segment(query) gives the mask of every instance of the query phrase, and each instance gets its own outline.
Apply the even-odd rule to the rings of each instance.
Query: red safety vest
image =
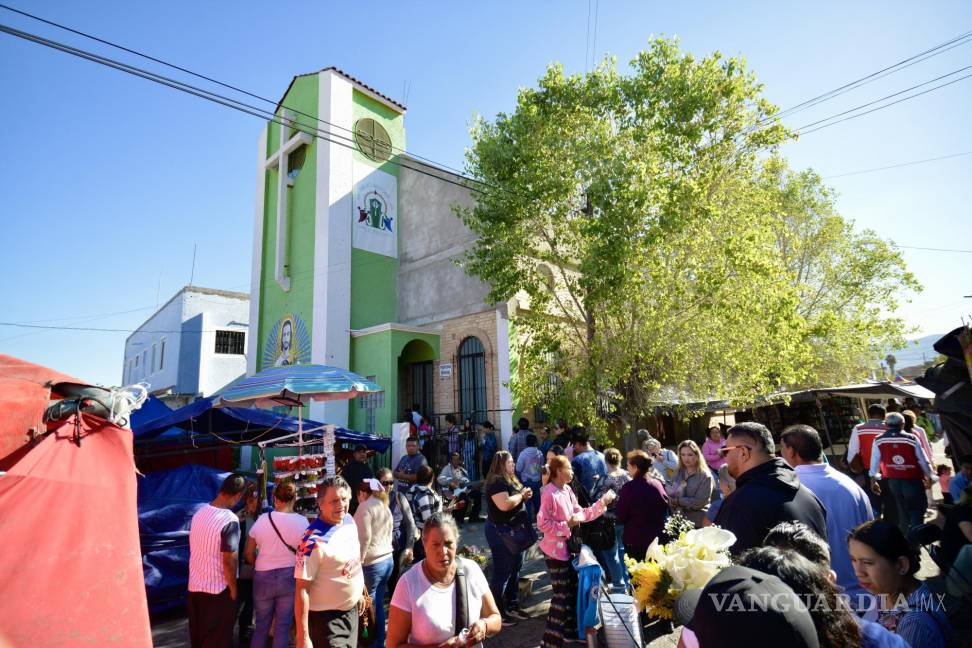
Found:
[[[880,454],[880,468],[882,479],[899,479],[920,480],[926,477],[919,463],[917,453],[921,451],[918,440],[914,435],[907,433],[901,433],[900,435],[884,436],[876,439],[873,446]]]
[[[854,429],[858,435],[859,451],[865,471],[869,469],[871,462],[872,445],[875,439],[887,431],[886,426],[882,423],[874,423],[866,422],[857,425]]]

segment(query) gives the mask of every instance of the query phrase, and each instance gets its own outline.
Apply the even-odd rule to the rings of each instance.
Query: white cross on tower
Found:
[[[287,199],[287,188],[293,185],[293,179],[288,176],[288,167],[289,155],[303,145],[310,145],[314,138],[308,133],[298,130],[287,140],[288,128],[298,126],[293,120],[293,112],[284,110],[279,121],[280,147],[265,161],[265,170],[277,170],[277,201],[275,263],[275,279],[284,291],[289,291],[290,279],[285,267],[288,252],[287,245],[288,222]]]

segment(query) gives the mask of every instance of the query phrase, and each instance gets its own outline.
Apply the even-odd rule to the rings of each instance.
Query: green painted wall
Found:
[[[358,249],[352,249],[351,297],[351,329],[359,329],[397,321],[397,282],[398,260]],[[399,174],[396,151],[405,148],[405,133],[403,116],[355,89],[352,94],[353,99],[352,118],[355,123],[361,118],[372,118],[381,124],[388,133],[395,148],[389,161],[379,164],[355,150],[354,155],[356,160],[383,171],[397,178]],[[398,217],[399,223],[403,215],[399,209]]]
[[[351,257],[351,305],[350,320],[352,329],[361,329],[386,323],[393,323],[397,321],[397,277],[398,263],[397,259],[354,248]]]
[[[394,330],[388,330],[357,337],[351,339],[351,369],[357,373],[367,376],[375,376],[376,381],[384,388],[384,406],[375,411],[375,433],[385,436],[390,435],[392,423],[397,422],[402,410],[399,401],[400,356],[407,345],[414,340],[421,340],[425,345],[414,345],[405,361],[412,362],[437,359],[439,354],[439,336],[432,334],[419,334]],[[366,411],[358,406],[356,400],[352,400],[349,421],[352,430],[366,431]]]
[[[383,104],[354,89],[352,95],[353,106],[352,111],[352,118],[353,122],[366,117],[374,119],[383,126],[390,136],[393,148],[392,157],[387,161],[380,163],[372,160],[358,151],[354,152],[355,159],[366,163],[399,178],[399,167],[397,163],[397,154],[406,149],[404,121],[404,116],[394,111]]]
[[[263,358],[267,336],[278,319],[285,314],[293,312],[302,318],[309,332],[312,332],[313,292],[315,253],[314,247],[315,233],[317,154],[320,140],[315,140],[309,147],[303,168],[288,191],[289,245],[288,264],[291,283],[289,292],[283,290],[274,278],[276,235],[277,190],[277,171],[269,171],[264,175],[265,191],[263,222],[263,238],[261,264],[257,370],[265,369]],[[318,114],[319,81],[317,74],[297,78],[282,103],[293,109],[312,115]],[[267,148],[264,155],[268,157],[280,147],[280,127],[275,123],[268,123]],[[316,128],[309,117],[295,115],[295,120],[311,129]]]

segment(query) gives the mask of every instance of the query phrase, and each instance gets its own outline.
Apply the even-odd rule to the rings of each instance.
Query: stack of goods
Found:
[[[274,477],[275,484],[279,484],[287,480],[295,481],[297,489],[297,509],[314,509],[318,486],[326,474],[325,467],[326,458],[324,454],[311,454],[307,455],[275,457],[273,461]]]

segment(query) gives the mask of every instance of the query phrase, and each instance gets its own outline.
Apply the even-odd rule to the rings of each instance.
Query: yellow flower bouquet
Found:
[[[728,550],[736,540],[733,533],[717,527],[707,527],[682,533],[678,538],[664,545],[659,544],[657,538],[651,544],[643,561],[625,558],[638,607],[652,617],[668,619],[672,618],[672,606],[676,598],[687,589],[702,588],[717,572],[731,564]]]

